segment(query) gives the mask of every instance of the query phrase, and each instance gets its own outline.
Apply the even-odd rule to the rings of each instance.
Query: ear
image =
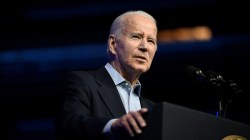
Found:
[[[116,41],[114,35],[110,35],[108,41],[108,46],[109,52],[113,53],[111,54],[116,54],[116,48],[115,50],[116,45]]]

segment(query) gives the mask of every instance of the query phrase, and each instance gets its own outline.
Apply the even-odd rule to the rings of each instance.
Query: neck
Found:
[[[111,66],[125,79],[130,82],[132,86],[134,86],[138,80],[140,76],[141,75],[137,73],[131,70],[132,71],[127,70],[123,67],[119,65],[115,65],[117,64],[113,62],[110,62]]]

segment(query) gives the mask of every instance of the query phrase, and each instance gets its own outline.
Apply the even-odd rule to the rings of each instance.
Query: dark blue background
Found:
[[[107,1],[91,0],[93,1],[41,0],[35,1],[25,0],[21,1],[13,0],[4,0],[2,5],[3,13],[3,19],[0,55],[0,102],[2,138],[14,140],[54,140],[55,138],[53,121],[56,110],[55,108],[60,91],[60,81],[64,73],[70,70],[85,70],[99,67],[104,65],[107,59],[106,54],[106,44],[110,26],[114,18],[123,12],[130,10],[135,10],[139,9],[147,11],[155,17],[158,22],[159,30],[166,29],[173,29],[181,27],[191,27],[204,25],[210,27],[213,33],[211,41],[192,42],[160,43],[152,67],[149,72],[141,77],[143,95],[150,98],[156,102],[166,101],[185,106],[216,115],[217,107],[217,100],[216,96],[199,86],[191,82],[184,72],[187,65],[193,65],[203,70],[213,70],[221,74],[224,78],[233,79],[245,93],[249,95],[249,82],[250,76],[249,72],[250,34],[249,22],[247,18],[250,8],[240,1],[234,2],[219,0],[188,1],[184,0],[162,1],[158,0],[150,1],[137,0],[131,1],[127,0],[117,1],[111,0]],[[249,98],[240,98],[229,110],[230,118],[245,123],[249,123],[249,118],[244,118],[245,114],[250,112],[245,108],[242,107],[242,103],[246,103]]]

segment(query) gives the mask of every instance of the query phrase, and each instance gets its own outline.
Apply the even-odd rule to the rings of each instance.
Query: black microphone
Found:
[[[213,71],[210,71],[204,72],[201,70],[193,66],[190,65],[186,67],[186,71],[187,75],[197,82],[203,86],[207,88],[212,89],[212,90],[217,96],[219,100],[218,105],[218,116],[222,117],[225,115],[226,111],[224,103],[225,99],[225,93],[224,95],[225,90],[226,80],[219,74]],[[228,106],[227,104],[226,106]],[[228,99],[227,100],[228,102]]]
[[[188,76],[193,77],[200,76],[205,78],[206,77],[203,72],[199,69],[191,65],[190,65],[186,67],[186,72]]]
[[[242,91],[238,86],[232,79],[228,79],[226,80],[219,74],[213,71],[209,70],[208,72],[207,70],[207,75],[209,75],[209,76],[214,78],[217,83],[215,83],[219,85],[218,86],[226,87],[228,90],[229,91],[230,91],[234,94],[238,94],[242,93]]]
[[[234,96],[242,92],[242,91],[238,86],[233,80],[227,80],[222,76],[216,72],[209,70],[205,72],[193,66],[190,65],[186,67],[186,72],[189,77],[190,77],[197,83],[202,87],[207,89],[212,92],[216,94],[213,95],[215,95],[221,100],[229,100]]]
[[[205,75],[203,71],[202,70],[195,67],[191,65],[187,66],[185,70],[188,77],[192,79],[196,82],[198,82],[198,83],[203,85],[212,84],[211,82],[214,80],[210,78],[212,77],[210,77]]]
[[[210,77],[214,77],[215,78],[217,82],[216,83],[220,88],[220,89],[225,92],[220,92],[219,98],[220,96],[219,106],[219,110],[218,115],[221,117],[226,117],[226,114],[229,106],[233,101],[236,97],[237,96],[241,94],[245,94],[243,92],[238,86],[232,79],[228,79],[226,80],[219,74],[213,71],[210,70],[206,72]]]
[[[186,67],[186,72],[189,77],[197,82],[202,85],[207,86],[213,87],[215,88],[219,88],[224,90],[226,87],[229,90],[233,91],[236,94],[238,94],[242,92],[242,91],[234,81],[230,79],[229,80],[224,78],[223,76],[218,73],[211,70],[204,72],[202,70],[191,65],[190,65]]]

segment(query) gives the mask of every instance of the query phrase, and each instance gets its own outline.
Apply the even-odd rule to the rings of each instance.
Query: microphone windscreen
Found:
[[[198,72],[201,70],[191,65],[188,65],[185,69],[185,71],[187,75],[188,76],[192,78],[196,77],[197,76],[197,72]]]

